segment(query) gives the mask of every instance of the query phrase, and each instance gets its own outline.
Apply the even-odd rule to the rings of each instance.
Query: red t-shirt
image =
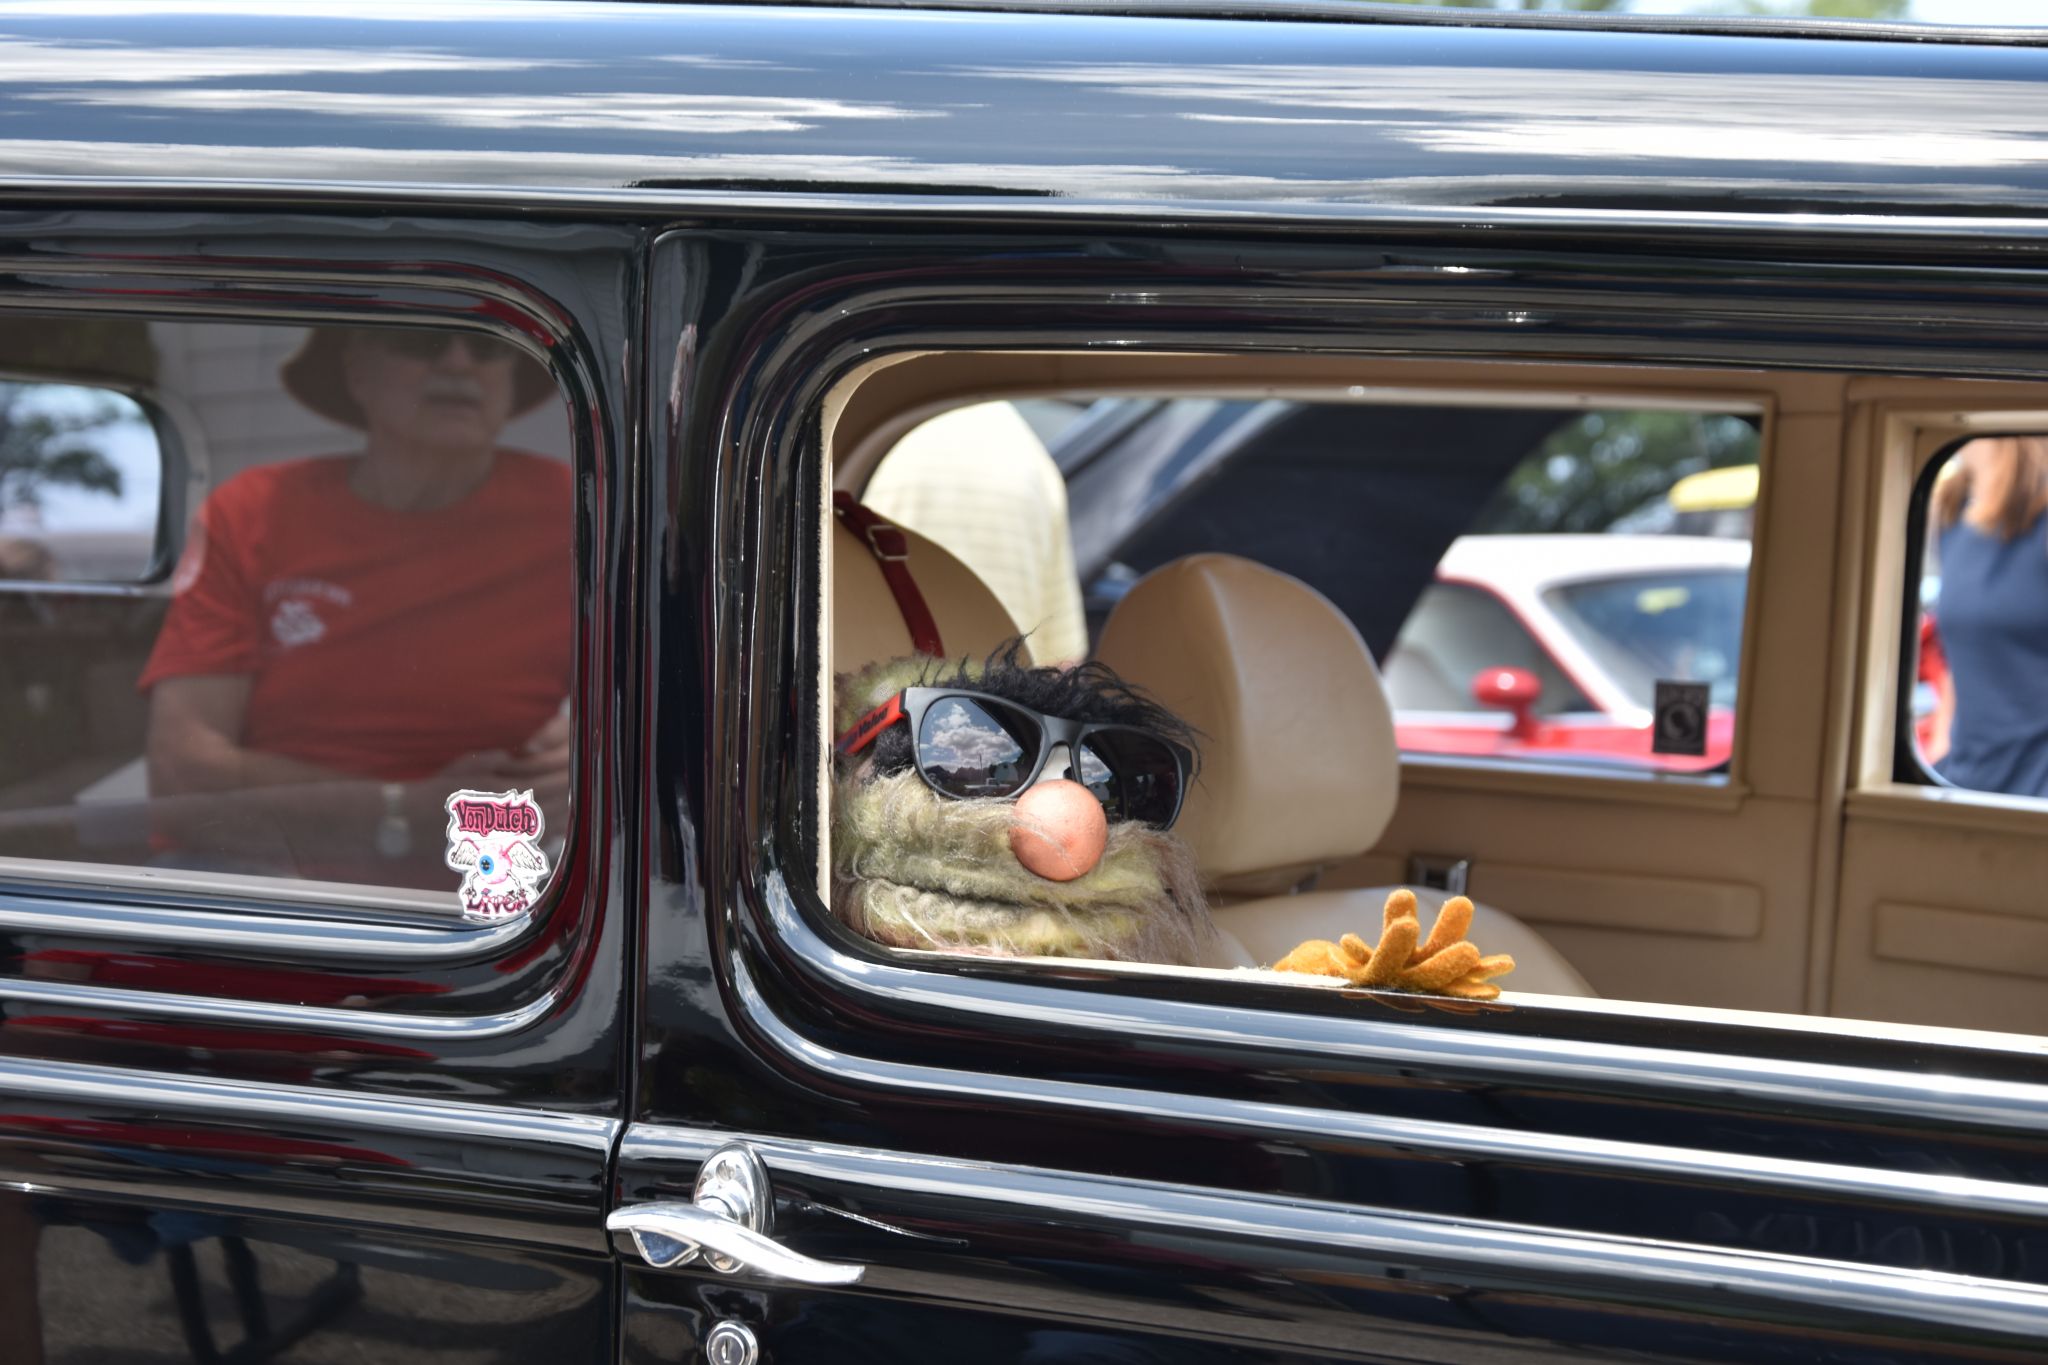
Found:
[[[431,775],[466,753],[519,746],[552,716],[568,693],[573,639],[573,479],[566,464],[501,450],[483,484],[455,505],[423,512],[392,510],[362,500],[348,486],[355,457],[329,457],[257,467],[232,478],[208,498],[174,579],[174,597],[138,688],[175,676],[245,674],[253,678],[241,744],[354,774],[392,782]]]

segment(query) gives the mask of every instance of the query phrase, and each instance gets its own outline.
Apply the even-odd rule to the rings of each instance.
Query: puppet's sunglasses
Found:
[[[839,738],[836,748],[845,755],[858,754],[898,721],[908,722],[917,773],[938,794],[959,799],[1013,797],[1037,781],[1054,748],[1065,745],[1069,778],[1088,788],[1102,804],[1109,822],[1137,821],[1165,830],[1178,817],[1192,759],[1182,747],[1148,730],[1125,725],[1080,722],[1042,714],[1006,700],[969,690],[912,686],[867,713]]]

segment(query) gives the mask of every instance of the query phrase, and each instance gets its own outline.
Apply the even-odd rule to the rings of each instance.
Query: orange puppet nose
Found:
[[[1101,803],[1086,788],[1071,780],[1059,779],[1036,784],[1017,798],[1015,819],[1009,832],[1010,845],[1021,866],[1036,875],[1055,882],[1072,881],[1092,871],[1101,859],[1107,840],[1107,820]]]

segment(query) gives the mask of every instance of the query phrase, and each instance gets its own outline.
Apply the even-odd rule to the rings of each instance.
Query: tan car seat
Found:
[[[909,628],[875,556],[862,539],[835,517],[832,544],[832,656],[835,673],[851,672],[877,661],[909,654],[913,648]],[[948,658],[984,658],[1000,643],[1019,633],[1008,613],[992,592],[963,563],[936,543],[904,529],[908,567],[938,627]]]
[[[1299,580],[1234,555],[1197,554],[1170,563],[1135,584],[1106,623],[1095,655],[1172,708],[1202,733],[1202,768],[1186,799],[1178,830],[1194,850],[1212,896],[1230,965],[1270,964],[1307,938],[1338,939],[1345,931],[1376,940],[1388,887],[1293,893],[1323,869],[1363,854],[1380,839],[1398,799],[1400,763],[1390,707],[1371,655],[1353,625],[1326,598]],[[1484,951],[1514,954],[1518,968],[1501,984],[1517,992],[1585,996],[1595,994],[1571,965],[1534,931],[1499,909],[1477,905],[1470,937]],[[1442,893],[1418,893],[1426,923]]]

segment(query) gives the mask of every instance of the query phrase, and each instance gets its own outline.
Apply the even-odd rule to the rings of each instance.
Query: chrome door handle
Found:
[[[657,1202],[616,1210],[607,1217],[607,1230],[628,1233],[644,1260],[658,1268],[689,1264],[701,1254],[712,1269],[729,1274],[743,1267],[766,1276],[817,1285],[843,1285],[858,1282],[866,1272],[863,1266],[819,1261],[786,1248],[769,1236],[772,1204],[765,1168],[750,1148],[736,1144],[715,1151],[700,1170],[693,1203]]]

